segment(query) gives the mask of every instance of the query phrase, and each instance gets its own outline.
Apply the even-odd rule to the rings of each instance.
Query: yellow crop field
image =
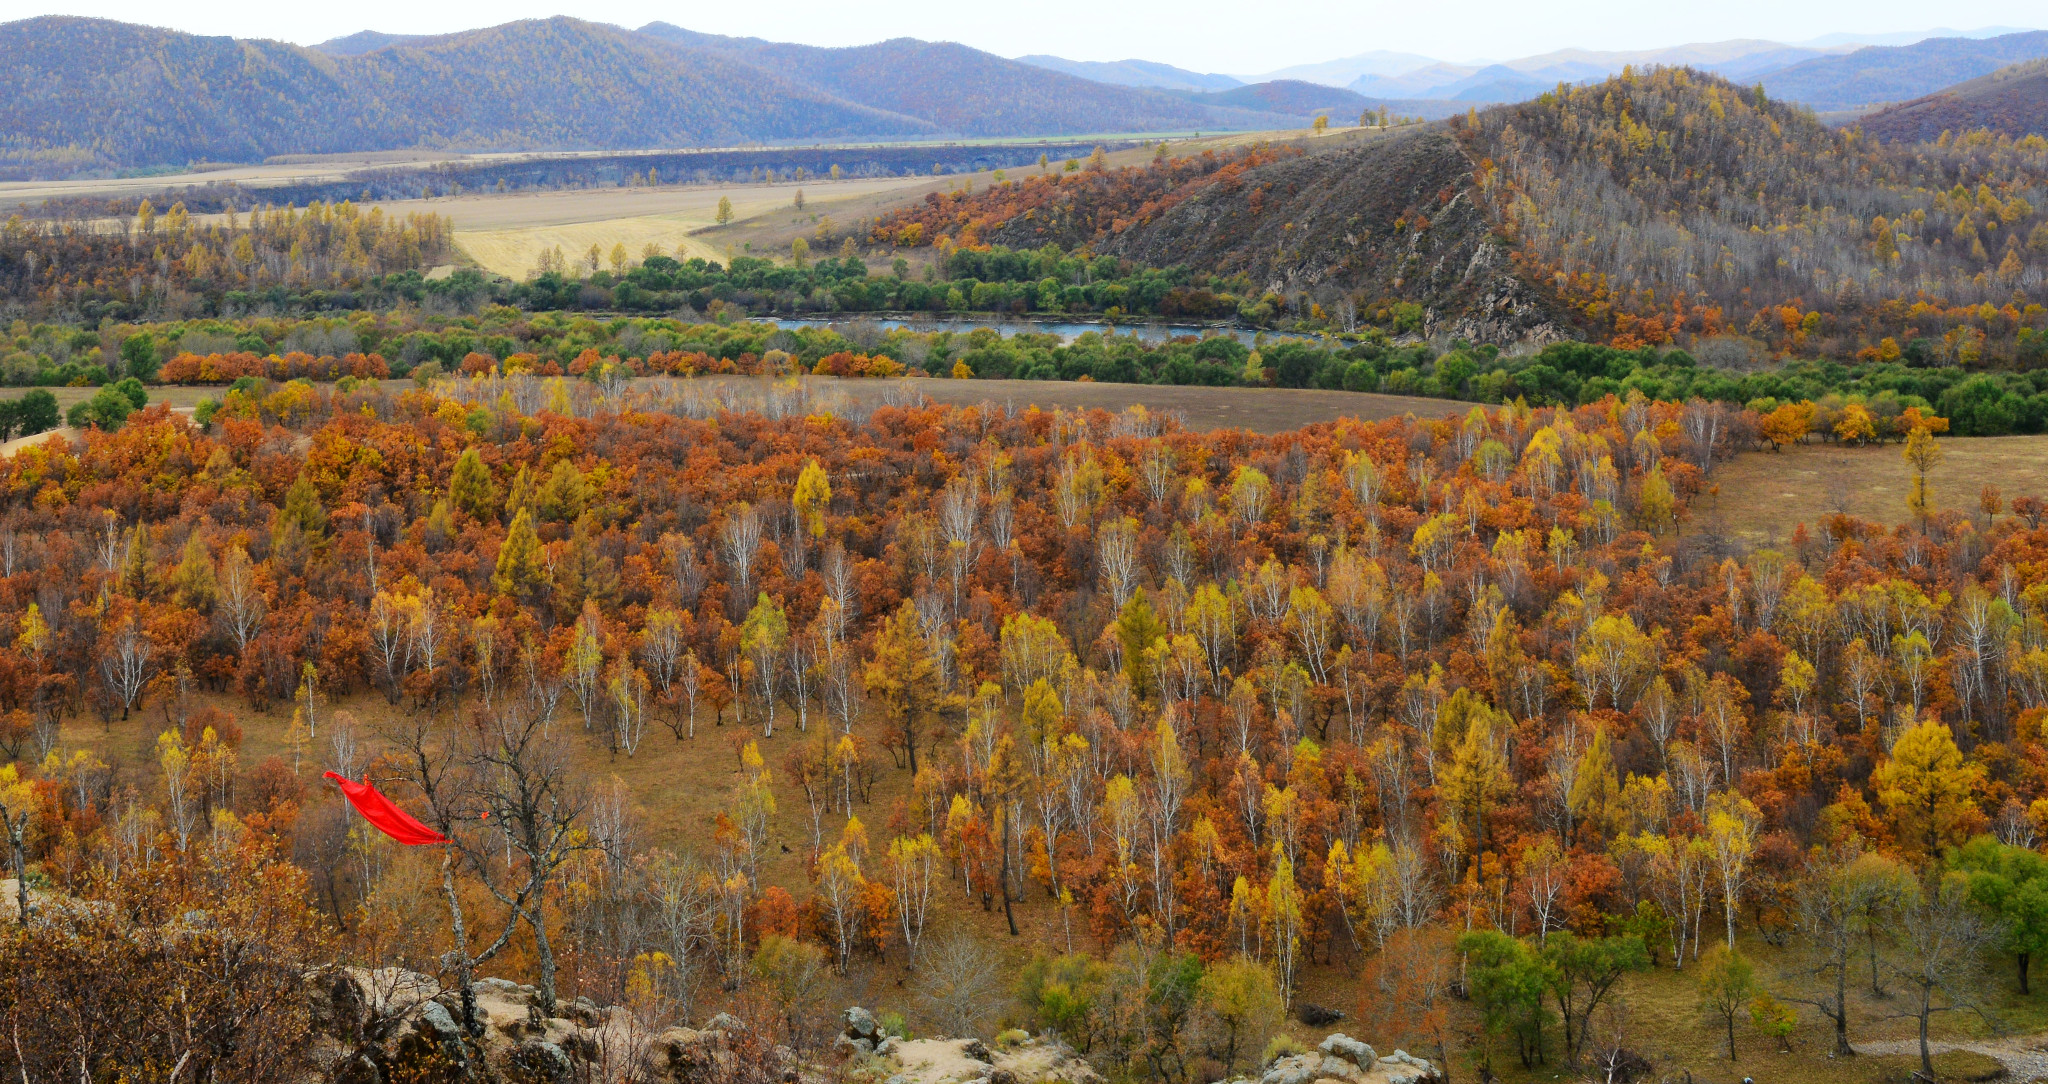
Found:
[[[742,247],[741,224],[749,219],[799,217],[806,223],[839,207],[905,188],[930,186],[932,177],[892,177],[843,181],[810,181],[800,184],[581,189],[512,194],[482,194],[381,204],[389,214],[425,210],[451,219],[457,245],[482,268],[513,278],[523,278],[534,269],[541,254],[557,247],[573,262],[597,244],[607,258],[614,244],[623,244],[636,262],[646,244],[659,244],[665,253],[724,260],[727,243]],[[716,214],[720,198],[731,200],[735,221],[722,230],[717,229]],[[800,217],[792,206],[797,188],[805,191],[806,207]]]

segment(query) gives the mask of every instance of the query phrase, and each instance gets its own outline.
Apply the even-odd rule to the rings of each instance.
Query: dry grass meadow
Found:
[[[1799,446],[1783,453],[1749,452],[1716,469],[1710,492],[1702,495],[1692,509],[1691,528],[1720,534],[1750,545],[1777,544],[1788,538],[1801,524],[1815,525],[1838,512],[1889,524],[1903,521],[1910,515],[1906,502],[1912,476],[1897,444],[1857,447],[1832,444]],[[2048,435],[1942,438],[1943,460],[1929,475],[1929,487],[1937,506],[1975,514],[1984,486],[1997,486],[2006,501],[2021,495],[2048,496]]]
[[[585,189],[505,194],[481,194],[381,204],[389,214],[425,209],[451,218],[456,245],[482,268],[517,280],[533,271],[542,252],[558,247],[573,262],[596,244],[608,258],[614,244],[624,244],[635,263],[646,245],[657,244],[668,254],[725,261],[728,243],[741,253],[748,242],[740,230],[718,227],[715,214],[721,197],[732,200],[736,223],[800,217],[790,228],[815,227],[812,217],[844,213],[840,208],[913,186],[921,193],[933,184],[931,178],[890,178],[777,184]],[[803,188],[807,206],[800,215],[791,206],[797,189]]]

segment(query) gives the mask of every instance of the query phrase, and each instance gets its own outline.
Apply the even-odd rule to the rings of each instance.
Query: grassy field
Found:
[[[193,408],[201,399],[219,396],[224,389],[215,387],[152,386],[148,388],[151,403],[168,403],[174,408]],[[95,387],[55,387],[47,388],[57,400],[60,409],[67,409],[75,403],[91,398],[99,389]],[[17,400],[33,389],[21,387],[0,388],[0,400]]]
[[[1712,491],[1702,496],[1693,509],[1691,528],[1725,535],[1748,544],[1782,543],[1801,524],[1814,525],[1839,512],[1886,523],[1905,521],[1911,476],[1897,443],[1878,446],[1806,445],[1783,452],[1748,452],[1715,470]],[[1940,507],[1975,513],[1983,486],[1998,486],[2006,500],[2023,495],[2048,496],[2048,435],[1942,439],[1944,459],[1929,475],[1930,492]]]
[[[800,217],[806,225],[814,215],[833,214],[838,207],[915,185],[921,192],[933,183],[929,178],[891,178],[782,184],[586,189],[507,194],[476,194],[422,201],[382,203],[388,214],[425,209],[451,218],[458,247],[485,269],[518,280],[533,270],[541,253],[558,245],[573,262],[596,243],[608,257],[614,244],[623,243],[637,263],[646,244],[659,244],[666,253],[724,261],[729,231],[720,229],[714,219],[720,198],[731,199],[737,221]],[[795,216],[791,204],[799,186],[805,191],[807,211]],[[747,241],[741,238],[734,247],[741,250]]]

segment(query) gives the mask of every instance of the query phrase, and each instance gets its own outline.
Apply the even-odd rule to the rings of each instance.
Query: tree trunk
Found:
[[[1009,881],[1011,873],[1011,853],[1010,842],[1011,818],[1006,812],[1003,816],[1003,829],[1001,845],[1003,854],[1002,868],[999,877],[1005,917],[1010,936],[1014,937],[1019,936],[1019,930],[1014,918]]]
[[[1931,1014],[1927,1000],[1923,999],[1923,1004],[1918,1016],[1919,1032],[1919,1044],[1922,1067],[1922,1073],[1926,1080],[1933,1081],[1935,1077],[1929,1045],[1929,1018]]]
[[[534,931],[539,972],[538,990],[542,1008],[550,1017],[556,1013],[556,977],[557,963],[545,930],[544,903],[537,898],[534,906],[528,917],[529,924]]]
[[[1846,995],[1848,960],[1848,950],[1846,940],[1847,931],[1843,931],[1844,938],[1842,942],[1836,983],[1837,989],[1836,1011],[1833,1015],[1835,1038],[1835,1052],[1837,1056],[1853,1056],[1855,1052],[1849,1041],[1847,1031],[1847,1004]]]
[[[453,843],[442,864],[443,887],[449,903],[454,947],[452,954],[456,963],[456,975],[461,1007],[461,1024],[465,1033],[473,1038],[481,1036],[482,1029],[476,1017],[476,1004],[473,983],[474,960],[470,956],[465,930],[464,918],[453,875]]]
[[[2023,995],[2030,994],[2029,979],[2030,954],[2022,951],[2018,956],[2018,973],[2020,990]]]

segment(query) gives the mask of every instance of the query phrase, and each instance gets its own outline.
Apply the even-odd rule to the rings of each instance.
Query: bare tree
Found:
[[[475,968],[498,954],[510,941],[519,926],[521,908],[518,903],[507,910],[502,928],[490,942],[472,950],[465,911],[456,881],[457,873],[466,868],[485,881],[492,875],[489,865],[476,862],[477,856],[491,851],[480,838],[462,838],[480,818],[474,776],[453,735],[442,733],[433,714],[421,712],[401,716],[381,733],[393,755],[388,759],[426,802],[425,822],[452,840],[443,853],[441,872],[443,894],[449,908],[451,949],[440,957],[441,970],[453,973],[460,1002],[462,1027],[472,1036],[481,1035],[481,1024],[477,1017],[474,984]],[[523,903],[524,896],[515,892],[515,897]]]
[[[757,511],[750,505],[741,503],[729,510],[720,532],[721,549],[726,563],[732,571],[734,589],[739,600],[750,600],[753,594],[752,583],[753,567],[762,537],[762,521]]]
[[[1135,520],[1126,517],[1104,524],[1098,532],[1098,561],[1101,575],[1110,593],[1112,606],[1120,611],[1135,592],[1138,575],[1137,532]]]
[[[965,931],[955,931],[925,954],[919,998],[946,1033],[956,1036],[972,1036],[979,1032],[1000,1002],[1002,979],[999,962],[992,952]]]
[[[218,595],[215,611],[216,619],[236,642],[238,652],[245,652],[251,640],[260,632],[267,613],[267,602],[256,580],[253,566],[246,552],[240,546],[233,546],[223,558],[217,579]]]
[[[1898,912],[1898,945],[1885,961],[1887,969],[1898,978],[1907,991],[1903,1011],[1892,1016],[1917,1020],[1922,1076],[1929,1081],[1935,1078],[1929,1043],[1929,1025],[1934,1014],[1967,1010],[1990,1019],[1975,997],[1985,988],[1981,973],[1981,958],[1994,946],[2000,930],[1973,907],[1963,885],[1952,881],[1926,886]]]
[[[534,938],[542,1009],[551,1014],[555,1011],[557,962],[545,914],[549,882],[583,843],[576,827],[588,801],[573,781],[569,756],[550,734],[545,711],[530,698],[478,715],[472,724],[467,762],[476,779],[476,795],[496,838],[485,842],[484,849],[504,848],[511,875],[505,885],[490,877],[483,882],[491,893],[526,923]],[[471,863],[479,865],[489,860],[483,853],[471,852]]]
[[[156,647],[132,615],[124,615],[107,634],[100,648],[99,666],[102,679],[111,698],[122,706],[122,716],[125,720],[140,698],[154,669]]]

